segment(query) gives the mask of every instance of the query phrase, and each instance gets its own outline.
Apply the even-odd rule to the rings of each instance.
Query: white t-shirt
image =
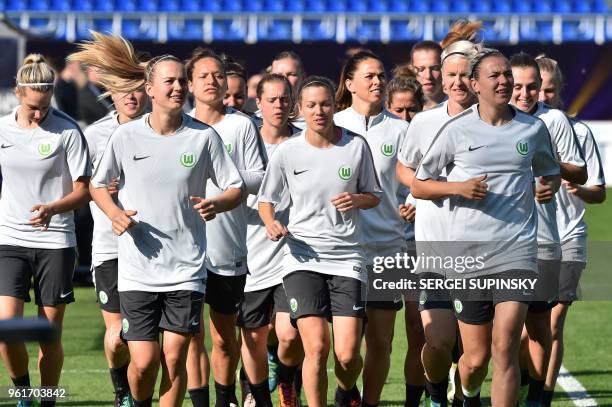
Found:
[[[205,197],[207,181],[211,180],[221,189],[245,187],[241,177],[226,151],[221,139],[214,129],[184,114],[181,126],[172,136],[161,136],[149,126],[148,115],[120,126],[113,134],[93,177],[92,183],[94,187],[106,187],[115,178],[122,178],[122,186],[117,196],[120,208],[138,211],[134,218],[136,224],[118,238],[118,287],[119,291],[141,291],[160,292],[180,290],[204,291],[206,243],[207,239],[206,230],[208,226],[193,207],[194,203],[190,201],[190,196]]]
[[[342,135],[337,144],[327,148],[316,148],[305,140],[305,131],[280,145],[270,160],[259,196],[259,201],[280,204],[285,190],[289,191],[291,202],[289,217],[287,242],[285,251],[283,277],[297,270],[306,270],[327,274],[355,278],[365,282],[367,278],[364,255],[360,241],[361,211],[357,210],[341,213],[331,202],[332,197],[344,192],[355,193],[372,193],[380,197],[382,192],[374,167],[371,151],[363,138],[342,128]]]
[[[37,204],[47,204],[61,199],[73,191],[73,183],[80,177],[89,177],[91,173],[86,141],[79,127],[70,117],[51,107],[44,119],[36,128],[22,128],[17,124],[16,115],[19,107],[0,119],[0,168],[3,180],[0,204],[0,244],[30,248],[49,249],[57,249],[76,246],[73,210],[52,216],[47,231],[42,231],[27,223],[36,214],[29,211]]]

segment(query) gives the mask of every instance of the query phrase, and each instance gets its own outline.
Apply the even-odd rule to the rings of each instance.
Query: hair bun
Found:
[[[23,66],[31,64],[43,63],[47,62],[42,54],[32,53],[34,54],[29,54],[23,61]]]

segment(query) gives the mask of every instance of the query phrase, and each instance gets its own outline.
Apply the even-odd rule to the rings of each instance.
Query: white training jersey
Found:
[[[433,108],[416,114],[411,122],[403,144],[398,155],[398,159],[401,164],[412,169],[416,169],[430,146],[435,136],[446,123],[452,118],[448,113],[448,102],[446,101]],[[415,240],[418,242],[449,241],[449,199],[442,199],[434,201],[413,199],[416,209],[414,225]],[[442,180],[446,175],[446,168],[442,173]]]
[[[216,274],[227,276],[235,276],[247,273],[247,248],[246,244],[247,222],[247,209],[245,201],[232,210],[219,214],[207,224],[207,269]],[[250,194],[257,194],[263,178],[265,167],[265,153],[256,126],[248,116],[232,108],[227,108],[226,113],[222,120],[212,126],[220,136],[229,155],[238,169]],[[220,195],[223,191],[209,181],[207,187],[207,199]],[[195,108],[190,114],[195,118]]]
[[[90,201],[89,206],[94,223],[92,241],[92,265],[96,267],[106,261],[118,258],[118,248],[117,237],[112,230],[112,223],[108,217],[101,211],[94,201]],[[118,116],[116,111],[111,111],[104,117],[87,127],[84,133],[88,145],[90,161],[94,169],[98,166],[100,162],[109,140],[114,131],[119,127]]]
[[[486,197],[481,200],[469,200],[459,196],[450,197],[450,216],[449,241],[458,242],[457,246],[462,250],[460,242],[484,242],[480,245],[468,246],[477,250],[474,254],[485,258],[484,266],[470,273],[470,276],[487,275],[517,269],[537,271],[537,221],[533,185],[533,176],[559,175],[559,167],[554,155],[547,129],[541,120],[512,108],[515,118],[501,126],[492,126],[481,120],[477,104],[447,122],[438,133],[417,169],[416,176],[418,180],[437,179],[449,164],[454,164],[453,170],[448,175],[448,182],[460,182],[486,174],[488,187]]]
[[[2,195],[0,201],[0,244],[30,248],[49,249],[56,249],[76,246],[75,228],[73,210],[52,216],[47,231],[42,231],[27,223],[37,212],[31,212],[32,207],[39,204],[46,204],[62,199],[73,191],[73,183],[80,177],[89,177],[91,173],[86,141],[78,125],[63,112],[50,108],[45,118],[34,128],[23,128],[18,125],[16,119],[18,107],[0,119],[0,170],[2,174]]]
[[[568,192],[564,183],[556,194],[557,204],[557,223],[562,245],[562,261],[577,261],[586,262],[586,248],[587,226],[584,220],[585,204],[581,199]],[[603,166],[598,148],[592,133],[586,124],[580,121],[569,118],[574,130],[586,162],[588,173],[588,179],[584,186],[605,185]]]
[[[246,279],[245,292],[262,290],[282,283],[283,259],[286,238],[282,238],[275,242],[267,238],[265,227],[259,215],[258,208],[258,195],[249,195],[247,202],[247,217],[248,221],[246,242],[248,250],[247,261],[249,272]],[[290,201],[289,192],[285,189],[280,203],[275,206],[275,217],[282,225],[287,225],[289,221],[289,213]],[[264,142],[268,161],[280,144],[269,144]],[[290,125],[292,135],[299,133],[299,129]]]
[[[562,111],[550,107],[542,102],[538,102],[537,109],[533,115],[544,121],[548,129],[552,143],[558,158],[559,162],[581,166],[585,165],[581,152],[572,127],[568,119]],[[556,202],[554,199],[546,204],[542,204],[536,203],[538,215],[538,258],[544,260],[555,260],[561,258],[560,238],[557,226],[556,213]],[[538,178],[534,182],[539,183]]]
[[[327,148],[318,148],[307,142],[304,131],[279,146],[269,162],[259,196],[259,202],[269,202],[277,205],[282,202],[284,190],[288,190],[291,201],[288,226],[289,233],[285,247],[283,277],[296,270],[306,270],[326,274],[355,278],[365,282],[367,278],[364,255],[360,242],[360,221],[362,210],[353,210],[342,213],[331,202],[332,198],[344,192],[355,193],[372,193],[380,197],[382,192],[375,170],[371,152],[366,141],[362,137],[341,128],[341,137],[337,144]]]
[[[240,174],[228,155],[220,138],[212,128],[183,113],[181,127],[171,136],[161,136],[149,126],[148,114],[141,118],[122,125],[113,133],[94,175],[92,183],[94,187],[107,187],[114,178],[123,179],[118,195],[119,206],[124,209],[138,211],[133,218],[137,223],[118,239],[118,291],[138,291],[161,292],[180,290],[204,291],[206,242],[207,226],[193,206],[190,197],[205,197],[207,184],[210,179],[223,190],[244,187]]]
[[[404,140],[408,127],[408,123],[393,116],[387,111],[383,109],[378,115],[370,117],[367,123],[365,117],[350,107],[335,114],[334,119],[335,124],[363,137],[367,141],[373,156],[374,164],[378,179],[383,192],[378,206],[361,212],[361,222],[362,244],[364,248],[368,265],[372,265],[376,256],[394,256],[405,251],[406,244],[404,234],[405,221],[399,214],[398,201],[399,183],[396,173],[397,154]]]

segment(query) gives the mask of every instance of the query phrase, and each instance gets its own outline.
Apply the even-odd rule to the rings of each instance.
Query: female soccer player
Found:
[[[537,204],[538,220],[538,265],[543,284],[538,292],[538,298],[530,305],[527,317],[521,353],[522,381],[522,397],[526,396],[527,402],[540,403],[552,344],[550,317],[551,310],[556,304],[559,273],[561,265],[561,247],[556,218],[556,201],[552,199],[551,203]],[[543,120],[547,127],[553,144],[558,154],[563,179],[580,184],[586,181],[586,167],[571,125],[564,113],[538,102],[541,83],[539,68],[535,60],[529,55],[521,52],[512,56],[511,61],[514,80],[512,103],[518,108]],[[536,179],[536,188],[541,188],[541,183]],[[552,288],[547,291],[543,288]]]
[[[312,77],[305,80],[298,95],[298,104],[307,126],[306,130],[278,147],[269,164],[259,196],[259,212],[269,237],[274,241],[286,236],[283,276],[283,283],[289,302],[292,320],[296,323],[302,340],[305,354],[303,365],[303,385],[309,406],[316,407],[326,406],[327,380],[326,363],[330,347],[328,319],[332,320],[335,357],[335,371],[340,391],[335,398],[338,406],[359,405],[359,393],[355,384],[362,366],[362,361],[359,351],[364,311],[362,291],[366,278],[365,264],[359,234],[360,209],[370,209],[378,204],[381,190],[375,171],[371,152],[366,141],[348,130],[334,126],[334,89],[329,80],[322,77]],[[275,205],[281,204],[284,190],[288,191],[292,203],[287,226],[275,219]]]
[[[268,387],[268,355],[267,348],[269,323],[273,322],[278,340],[279,380],[279,399],[281,407],[297,407],[297,395],[293,380],[303,355],[298,332],[290,323],[289,306],[282,283],[282,262],[285,243],[284,237],[275,242],[269,240],[266,235],[266,230],[258,214],[256,194],[248,197],[247,259],[249,270],[246,280],[244,301],[240,304],[238,323],[242,330],[242,359],[251,391],[258,407],[271,405],[270,393]],[[292,87],[285,76],[277,74],[266,74],[260,81],[257,87],[257,105],[262,114],[263,124],[259,130],[266,150],[267,156],[271,157],[279,146],[293,135],[301,131],[289,123],[289,116],[294,105]],[[282,202],[275,207],[277,219],[284,224],[288,223],[290,205],[288,193],[286,190]]]
[[[551,310],[551,323],[552,343],[550,359],[541,404],[546,407],[550,407],[556,382],[562,362],[564,351],[563,333],[566,316],[572,301],[577,299],[577,289],[580,277],[586,266],[587,256],[587,227],[584,221],[585,203],[601,203],[606,199],[605,181],[603,173],[603,167],[597,145],[590,130],[583,122],[569,118],[584,156],[588,172],[588,181],[583,185],[564,181],[556,196],[557,202],[557,221],[562,251],[562,258],[559,279],[559,303]],[[562,109],[561,92],[563,85],[563,77],[556,60],[540,56],[536,60],[539,67],[542,83],[538,99],[556,109]]]
[[[40,54],[31,54],[26,57],[16,76],[16,94],[20,105],[9,114],[0,119],[0,165],[3,181],[0,205],[0,264],[2,280],[0,287],[0,320],[23,317],[24,303],[30,301],[29,291],[33,284],[39,317],[54,323],[60,328],[60,336],[56,341],[40,343],[38,363],[42,386],[58,386],[64,358],[61,340],[61,330],[66,304],[74,302],[72,279],[75,263],[75,239],[73,210],[89,200],[88,185],[91,172],[85,140],[77,124],[65,114],[50,107],[55,77],[55,73]],[[1,343],[0,352],[15,386],[30,386],[28,367],[28,354],[24,343]],[[43,401],[42,406],[54,406],[56,401]]]
[[[406,251],[406,244],[404,236],[404,222],[398,211],[397,195],[399,186],[395,170],[397,161],[397,152],[404,140],[408,127],[406,122],[392,116],[383,106],[386,81],[384,68],[380,58],[371,52],[361,51],[349,58],[342,70],[339,87],[336,93],[336,105],[339,111],[334,116],[335,124],[361,136],[366,140],[372,152],[377,175],[383,191],[380,204],[375,208],[362,213],[362,242],[366,255],[366,262],[368,269],[372,269],[376,257],[393,257]],[[365,329],[365,343],[366,351],[363,375],[363,406],[377,406],[389,370],[396,312],[402,307],[401,292],[397,297],[368,301],[366,306],[367,322]],[[389,273],[400,273],[399,269],[391,269]],[[336,393],[342,394],[341,387]]]
[[[217,214],[235,208],[243,198],[243,183],[220,138],[212,128],[182,113],[182,108],[187,92],[187,80],[184,64],[171,54],[154,58],[144,66],[113,58],[118,52],[104,55],[105,64],[97,69],[128,78],[145,80],[145,89],[152,102],[152,112],[139,119],[120,126],[111,137],[94,177],[92,194],[97,204],[111,220],[113,230],[119,237],[119,264],[118,285],[122,318],[122,338],[127,340],[131,358],[128,376],[135,406],[150,406],[160,362],[162,367],[160,391],[160,406],[181,406],[187,384],[185,364],[190,337],[200,331],[200,319],[204,289],[206,245],[206,227],[203,221],[211,221]],[[207,179],[213,179],[224,192],[212,198],[203,198]],[[108,190],[109,184],[119,176],[122,180],[117,206]],[[143,83],[134,83],[136,89]]]
[[[388,84],[386,88],[386,107],[390,113],[405,121],[410,122],[415,116],[419,112],[423,111],[424,97],[420,84],[414,78],[399,76],[395,76]]]
[[[212,365],[215,381],[216,405],[226,407],[235,400],[235,374],[240,355],[235,329],[239,306],[243,299],[247,270],[247,256],[246,235],[247,231],[246,206],[244,203],[233,210],[219,216],[207,225],[207,265],[208,273],[206,302],[210,307],[210,328],[213,347],[212,354]],[[221,137],[227,151],[241,174],[249,194],[257,194],[263,178],[265,158],[256,127],[248,116],[231,108],[226,108],[222,103],[227,90],[227,78],[222,61],[215,53],[198,47],[186,64],[189,81],[189,88],[195,98],[195,108],[190,114],[197,119],[212,126]],[[200,361],[203,354],[203,338],[196,336],[192,341],[192,356]],[[206,187],[207,197],[213,197],[223,192],[210,181]]]
[[[460,40],[445,48],[442,55],[442,78],[444,92],[448,95],[448,99],[437,107],[418,114],[411,122],[405,142],[398,157],[399,161],[397,168],[398,176],[403,184],[410,187],[416,169],[435,136],[447,122],[474,104],[477,100],[471,88],[469,76],[469,59],[478,51],[473,43],[466,40]],[[455,318],[449,292],[445,290],[420,293],[419,306],[426,341],[422,349],[421,358],[425,373],[425,384],[433,405],[445,405],[447,400],[448,372],[451,366],[457,331]],[[436,203],[425,200],[417,200],[418,215],[415,219],[415,239],[418,254],[434,252],[438,252],[445,247],[432,242],[450,242],[448,230],[451,226],[449,215],[449,203],[447,199]],[[419,402],[422,389],[407,387],[407,405],[416,406]],[[435,277],[424,273],[424,277]]]
[[[90,208],[94,223],[92,246],[92,263],[95,288],[98,301],[106,327],[104,349],[115,393],[115,406],[128,406],[132,402],[127,375],[129,360],[129,349],[119,340],[117,335],[121,328],[121,319],[119,301],[119,293],[117,289],[118,263],[118,247],[117,236],[113,233],[111,222],[94,202],[90,202]],[[102,119],[87,127],[85,135],[88,144],[90,161],[95,169],[100,162],[106,146],[112,134],[121,124],[129,122],[141,116],[146,106],[146,94],[144,90],[144,81],[138,80],[142,87],[126,92],[133,84],[121,78],[100,74],[100,79],[113,101],[115,109]],[[140,64],[130,43],[113,44],[122,40],[117,37],[109,37],[93,32],[94,41],[79,44],[79,52],[69,56],[69,61],[77,61],[88,66],[101,65],[100,57],[108,52],[121,51],[126,53],[119,56],[135,65]]]
[[[247,100],[247,84],[246,71],[243,66],[238,63],[231,57],[227,55],[223,55],[222,59],[224,63],[224,68],[226,72],[227,90],[223,102],[225,106],[233,108],[239,111],[243,111],[244,106]]]
[[[483,264],[468,271],[466,276],[472,278],[493,277],[497,279],[534,277],[537,271],[535,260],[537,253],[535,203],[532,183],[534,175],[542,177],[542,182],[554,192],[560,186],[559,167],[554,156],[546,128],[542,122],[509,106],[513,85],[511,68],[507,59],[497,50],[484,49],[471,58],[470,65],[471,85],[478,98],[478,103],[451,120],[439,131],[418,167],[411,191],[416,198],[432,200],[451,196],[451,227],[448,234],[449,240],[456,242],[460,252],[466,253],[460,242],[482,241],[485,235],[489,243],[479,245],[478,255],[484,258]],[[487,372],[488,359],[493,355],[492,405],[516,405],[519,382],[518,352],[522,327],[524,323],[530,291],[517,290],[512,292],[494,288],[486,291],[487,297],[469,301],[465,291],[453,291],[455,313],[458,319],[464,352],[458,363],[465,400],[464,405],[474,405]],[[436,180],[448,165],[453,165],[446,182]]]

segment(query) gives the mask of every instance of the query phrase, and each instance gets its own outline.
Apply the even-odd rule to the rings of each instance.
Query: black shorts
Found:
[[[238,313],[237,325],[242,328],[249,329],[255,329],[266,326],[271,322],[273,316],[278,312],[290,312],[286,295],[282,283],[274,286],[260,290],[244,293],[244,300],[241,302]]]
[[[559,286],[559,277],[561,266],[561,260],[544,260],[538,259],[538,273],[539,277],[535,293],[536,299],[529,304],[528,312],[533,313],[539,313],[548,311],[558,304]]]
[[[99,266],[94,266],[94,282],[97,300],[101,309],[108,312],[115,313],[119,313],[120,311],[119,295],[118,290],[118,259],[113,259],[102,262]]]
[[[209,305],[211,309],[220,314],[232,315],[238,312],[240,304],[244,299],[244,289],[246,281],[246,274],[235,276],[225,276],[216,274],[208,270],[207,275],[205,302]]]
[[[491,288],[480,290],[451,290],[451,295],[453,299],[453,306],[456,317],[459,321],[469,324],[480,325],[485,324],[493,320],[495,312],[495,306],[500,303],[510,301],[518,301],[526,304],[530,304],[535,294],[533,290],[527,289],[502,289]],[[537,278],[537,274],[529,270],[511,270],[492,275],[474,278],[477,280],[514,278],[517,279],[532,279]]]
[[[122,338],[127,341],[158,341],[160,331],[166,330],[186,334],[195,334],[200,332],[203,294],[197,291],[179,290],[180,291],[160,292],[126,291],[119,293],[122,322]]]
[[[29,290],[33,285],[35,297],[35,301],[38,306],[52,306],[74,302],[74,295],[72,279],[75,267],[76,253],[74,248],[50,249],[39,249],[5,245],[0,245],[0,295],[18,298],[27,302],[31,301]]]
[[[578,300],[578,292],[579,282],[582,274],[587,264],[583,262],[562,262],[561,265],[559,277],[559,303],[567,304],[571,304],[573,301]]]
[[[369,309],[387,310],[394,311],[398,311],[403,308],[403,304],[402,297],[400,296],[391,301],[366,301],[366,307]]]
[[[360,318],[366,317],[362,297],[362,281],[353,278],[324,274],[311,271],[294,271],[283,278],[283,284],[289,303],[291,320],[294,325],[297,319],[307,316],[320,316],[331,320],[331,316],[346,316]]]
[[[445,309],[452,310],[453,306],[451,298],[451,294],[449,290],[444,288],[428,288],[420,290],[418,301],[419,303],[418,308],[420,312],[427,310],[440,309]],[[419,275],[419,279],[428,282],[432,282],[439,280],[443,281],[444,277],[436,273],[423,273]]]

